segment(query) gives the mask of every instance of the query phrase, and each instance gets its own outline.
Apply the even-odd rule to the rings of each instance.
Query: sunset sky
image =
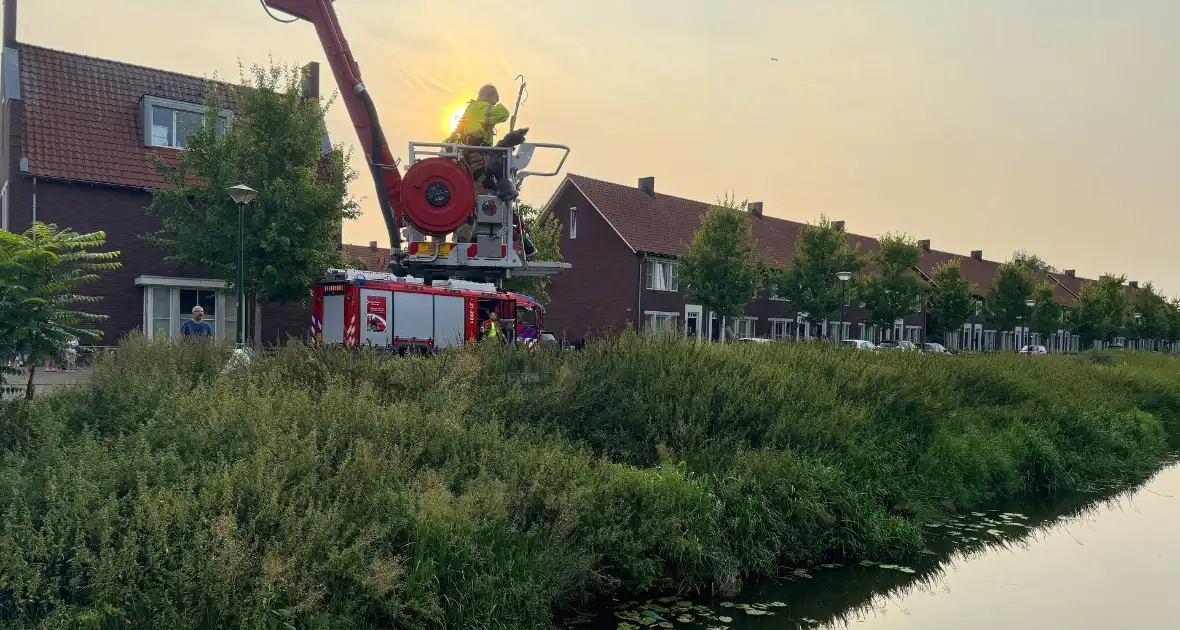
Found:
[[[1175,248],[1180,222],[1180,0],[752,0],[724,2],[697,0],[505,0],[494,4],[449,0],[336,0],[336,8],[396,155],[404,157],[408,140],[441,141],[449,115],[485,82],[494,82],[510,108],[515,97],[514,76],[525,74],[531,94],[519,117],[533,140],[568,144],[574,149],[565,171],[633,185],[641,176],[655,176],[658,191],[710,202],[726,193],[763,202],[768,215],[809,222],[825,214],[863,235],[900,230],[950,252],[982,249],[988,259],[1006,259],[1016,248],[1033,250],[1051,263],[1089,277],[1115,271],[1180,294],[1180,249]],[[325,61],[311,25],[274,23],[255,0],[20,0],[17,37],[23,42],[203,76],[238,79],[237,63]],[[366,214],[344,228],[347,243],[388,242],[366,171],[353,189]],[[334,141],[356,144],[344,107],[335,106],[328,124]],[[522,192],[526,201],[543,204],[560,180],[532,178]],[[336,89],[325,66],[324,90]]]

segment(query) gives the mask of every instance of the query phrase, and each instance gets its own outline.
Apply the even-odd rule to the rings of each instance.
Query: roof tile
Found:
[[[567,181],[575,185],[609,222],[631,248],[637,252],[675,256],[688,247],[709,204],[661,193],[648,194],[636,186],[628,186],[575,174],[568,174]],[[789,265],[800,233],[805,224],[764,215],[760,217],[751,217],[756,247],[770,263],[781,266]],[[962,275],[975,286],[978,294],[985,294],[1001,263],[935,250],[924,252],[918,267],[923,274],[932,275],[935,267],[948,260],[959,259]],[[1090,280],[1054,274],[1054,297],[1061,303],[1074,303],[1082,285]],[[877,248],[877,239],[848,233],[849,244],[861,252],[871,252]]]
[[[20,82],[25,115],[23,152],[33,175],[153,189],[162,187],[163,183],[147,156],[154,152],[171,161],[176,158],[176,150],[145,147],[142,130],[141,101],[147,95],[196,104],[203,103],[208,80],[202,78],[20,43]],[[214,83],[226,87],[225,98],[229,98],[228,84]]]

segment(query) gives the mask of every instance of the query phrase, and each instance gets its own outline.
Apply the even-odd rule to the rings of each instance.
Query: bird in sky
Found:
[[[778,58],[776,57],[771,57],[770,60],[773,61],[777,62],[778,60]]]

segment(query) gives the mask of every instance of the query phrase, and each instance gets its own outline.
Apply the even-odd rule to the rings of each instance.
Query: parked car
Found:
[[[1029,346],[1023,346],[1018,353],[1033,356],[1043,356],[1048,354],[1048,352],[1044,345],[1033,345]]]
[[[898,350],[898,343],[894,341],[882,341],[874,346],[875,348],[881,350]]]
[[[951,352],[940,343],[929,342],[924,344],[924,351],[934,354],[951,354]]]
[[[770,343],[773,341],[767,338],[747,337],[740,337],[735,340],[736,342],[743,343]]]
[[[866,340],[854,339],[847,339],[842,342],[843,346],[865,351],[874,351],[878,349],[877,346]]]

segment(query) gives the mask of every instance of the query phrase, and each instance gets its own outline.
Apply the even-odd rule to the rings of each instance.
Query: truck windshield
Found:
[[[520,307],[517,311],[517,322],[519,326],[536,327],[538,324],[536,314],[532,308],[528,307]]]

